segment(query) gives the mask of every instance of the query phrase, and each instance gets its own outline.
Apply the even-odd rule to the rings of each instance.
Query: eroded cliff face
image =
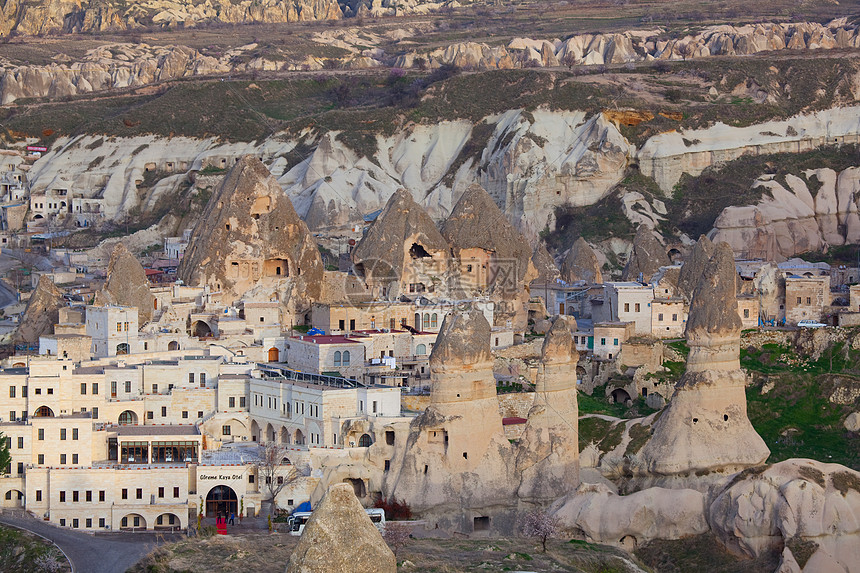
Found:
[[[315,241],[270,173],[258,158],[245,156],[234,165],[215,190],[194,231],[177,273],[187,284],[208,286],[213,292],[220,292],[224,302],[231,303],[237,299],[270,301],[279,300],[287,313],[299,312],[310,307],[310,302],[321,300],[324,267]],[[283,315],[284,322],[291,322]]]
[[[726,241],[739,255],[780,262],[800,253],[825,250],[830,247],[860,242],[860,168],[852,167],[839,172],[826,168],[806,171],[797,175],[789,174],[779,181],[772,175],[763,175],[753,186],[766,189],[763,198],[755,205],[726,207],[716,220],[711,236],[714,241]]]
[[[23,35],[34,35],[55,32],[96,32],[110,30],[132,29],[148,25],[180,25],[190,27],[203,22],[238,23],[274,23],[340,19],[343,15],[337,0],[208,0],[202,3],[189,0],[150,0],[128,4],[112,0],[46,0],[35,2],[28,2],[21,0],[8,0],[0,11],[0,35],[6,36],[13,32]]]

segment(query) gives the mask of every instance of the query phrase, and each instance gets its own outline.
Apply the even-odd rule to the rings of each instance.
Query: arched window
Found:
[[[430,314],[428,313],[424,313],[423,318],[423,323],[422,328],[423,330],[427,330],[430,326]]]
[[[358,443],[359,447],[368,447],[372,444],[372,440],[370,436],[367,434],[363,434],[360,438]]]
[[[426,345],[424,344],[418,344],[416,348],[416,354],[420,356],[422,355],[426,355]]]
[[[40,406],[34,413],[34,417],[53,417],[54,415],[53,411],[49,407],[45,406]]]
[[[127,343],[121,343],[116,346],[116,354],[119,355],[125,355],[129,354],[129,349],[130,351],[129,344]]]
[[[336,366],[340,366],[342,358],[341,360],[342,355],[340,351],[336,351],[334,354],[334,365]]]
[[[437,328],[438,321],[438,317],[437,313],[433,313],[431,317],[431,328]]]
[[[350,365],[350,352],[348,351],[344,351],[343,354],[343,366],[347,366]]]
[[[421,327],[421,316],[419,313],[415,313],[414,320],[414,328],[420,331]]]

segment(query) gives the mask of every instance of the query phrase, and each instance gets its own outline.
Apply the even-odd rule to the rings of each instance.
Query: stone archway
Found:
[[[9,489],[4,495],[0,503],[5,508],[24,508],[24,494],[20,490],[14,489]]]
[[[47,406],[43,405],[34,411],[34,417],[54,417],[53,411]]]
[[[204,338],[213,336],[213,331],[208,323],[202,320],[198,320],[193,322],[191,326],[191,335],[198,338]]]
[[[138,425],[138,417],[136,413],[130,410],[125,410],[119,415],[118,420],[118,425]]]
[[[159,530],[168,530],[181,529],[182,525],[179,517],[172,513],[165,513],[158,516],[155,521],[154,529]]]
[[[211,517],[219,514],[223,516],[228,516],[232,513],[238,513],[238,498],[234,490],[228,486],[224,485],[219,485],[212,488],[206,496],[206,515]]]
[[[178,342],[176,341],[172,341],[168,343],[168,351],[172,351],[179,350],[180,346]]]
[[[621,388],[617,388],[611,392],[611,396],[614,403],[626,404],[631,398],[628,392]]]
[[[129,514],[123,517],[120,522],[120,529],[123,530],[133,531],[138,530],[147,530],[146,521],[144,517],[138,514]]]

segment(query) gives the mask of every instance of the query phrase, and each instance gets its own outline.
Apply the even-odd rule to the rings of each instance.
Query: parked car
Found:
[[[809,319],[805,319],[798,322],[798,328],[818,328],[827,326],[826,324],[813,320]]]

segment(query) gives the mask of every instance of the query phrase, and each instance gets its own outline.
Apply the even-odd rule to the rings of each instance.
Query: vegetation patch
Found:
[[[569,205],[562,205],[555,208],[556,227],[554,231],[545,230],[540,236],[546,241],[547,247],[556,252],[561,252],[568,248],[577,238],[582,237],[591,242],[597,242],[613,238],[626,238],[631,240],[636,233],[631,221],[623,214],[619,191],[608,195],[593,205],[581,207],[576,207]]]
[[[643,424],[637,423],[631,426],[629,430],[630,441],[627,446],[625,453],[625,455],[636,455],[648,441],[653,433],[652,427]]]
[[[824,488],[826,487],[826,481],[823,472],[811,466],[801,466],[798,471],[801,477]]]
[[[839,491],[845,497],[850,489],[856,492],[860,493],[860,479],[853,473],[842,471],[831,474],[831,480],[833,487]]]
[[[802,537],[794,537],[786,541],[786,545],[790,550],[800,568],[803,569],[809,560],[819,547],[818,544],[813,541],[801,538]]]
[[[10,527],[0,526],[0,571],[7,573],[31,573],[35,571],[42,571],[50,573],[66,572],[72,570],[66,558],[56,547],[36,536]]]
[[[755,559],[738,557],[728,552],[720,543],[712,533],[675,540],[653,540],[636,549],[635,554],[642,562],[653,570],[662,573],[686,573],[693,571],[705,570],[711,573],[747,573],[753,571],[774,571],[779,563],[779,552],[767,553]]]

